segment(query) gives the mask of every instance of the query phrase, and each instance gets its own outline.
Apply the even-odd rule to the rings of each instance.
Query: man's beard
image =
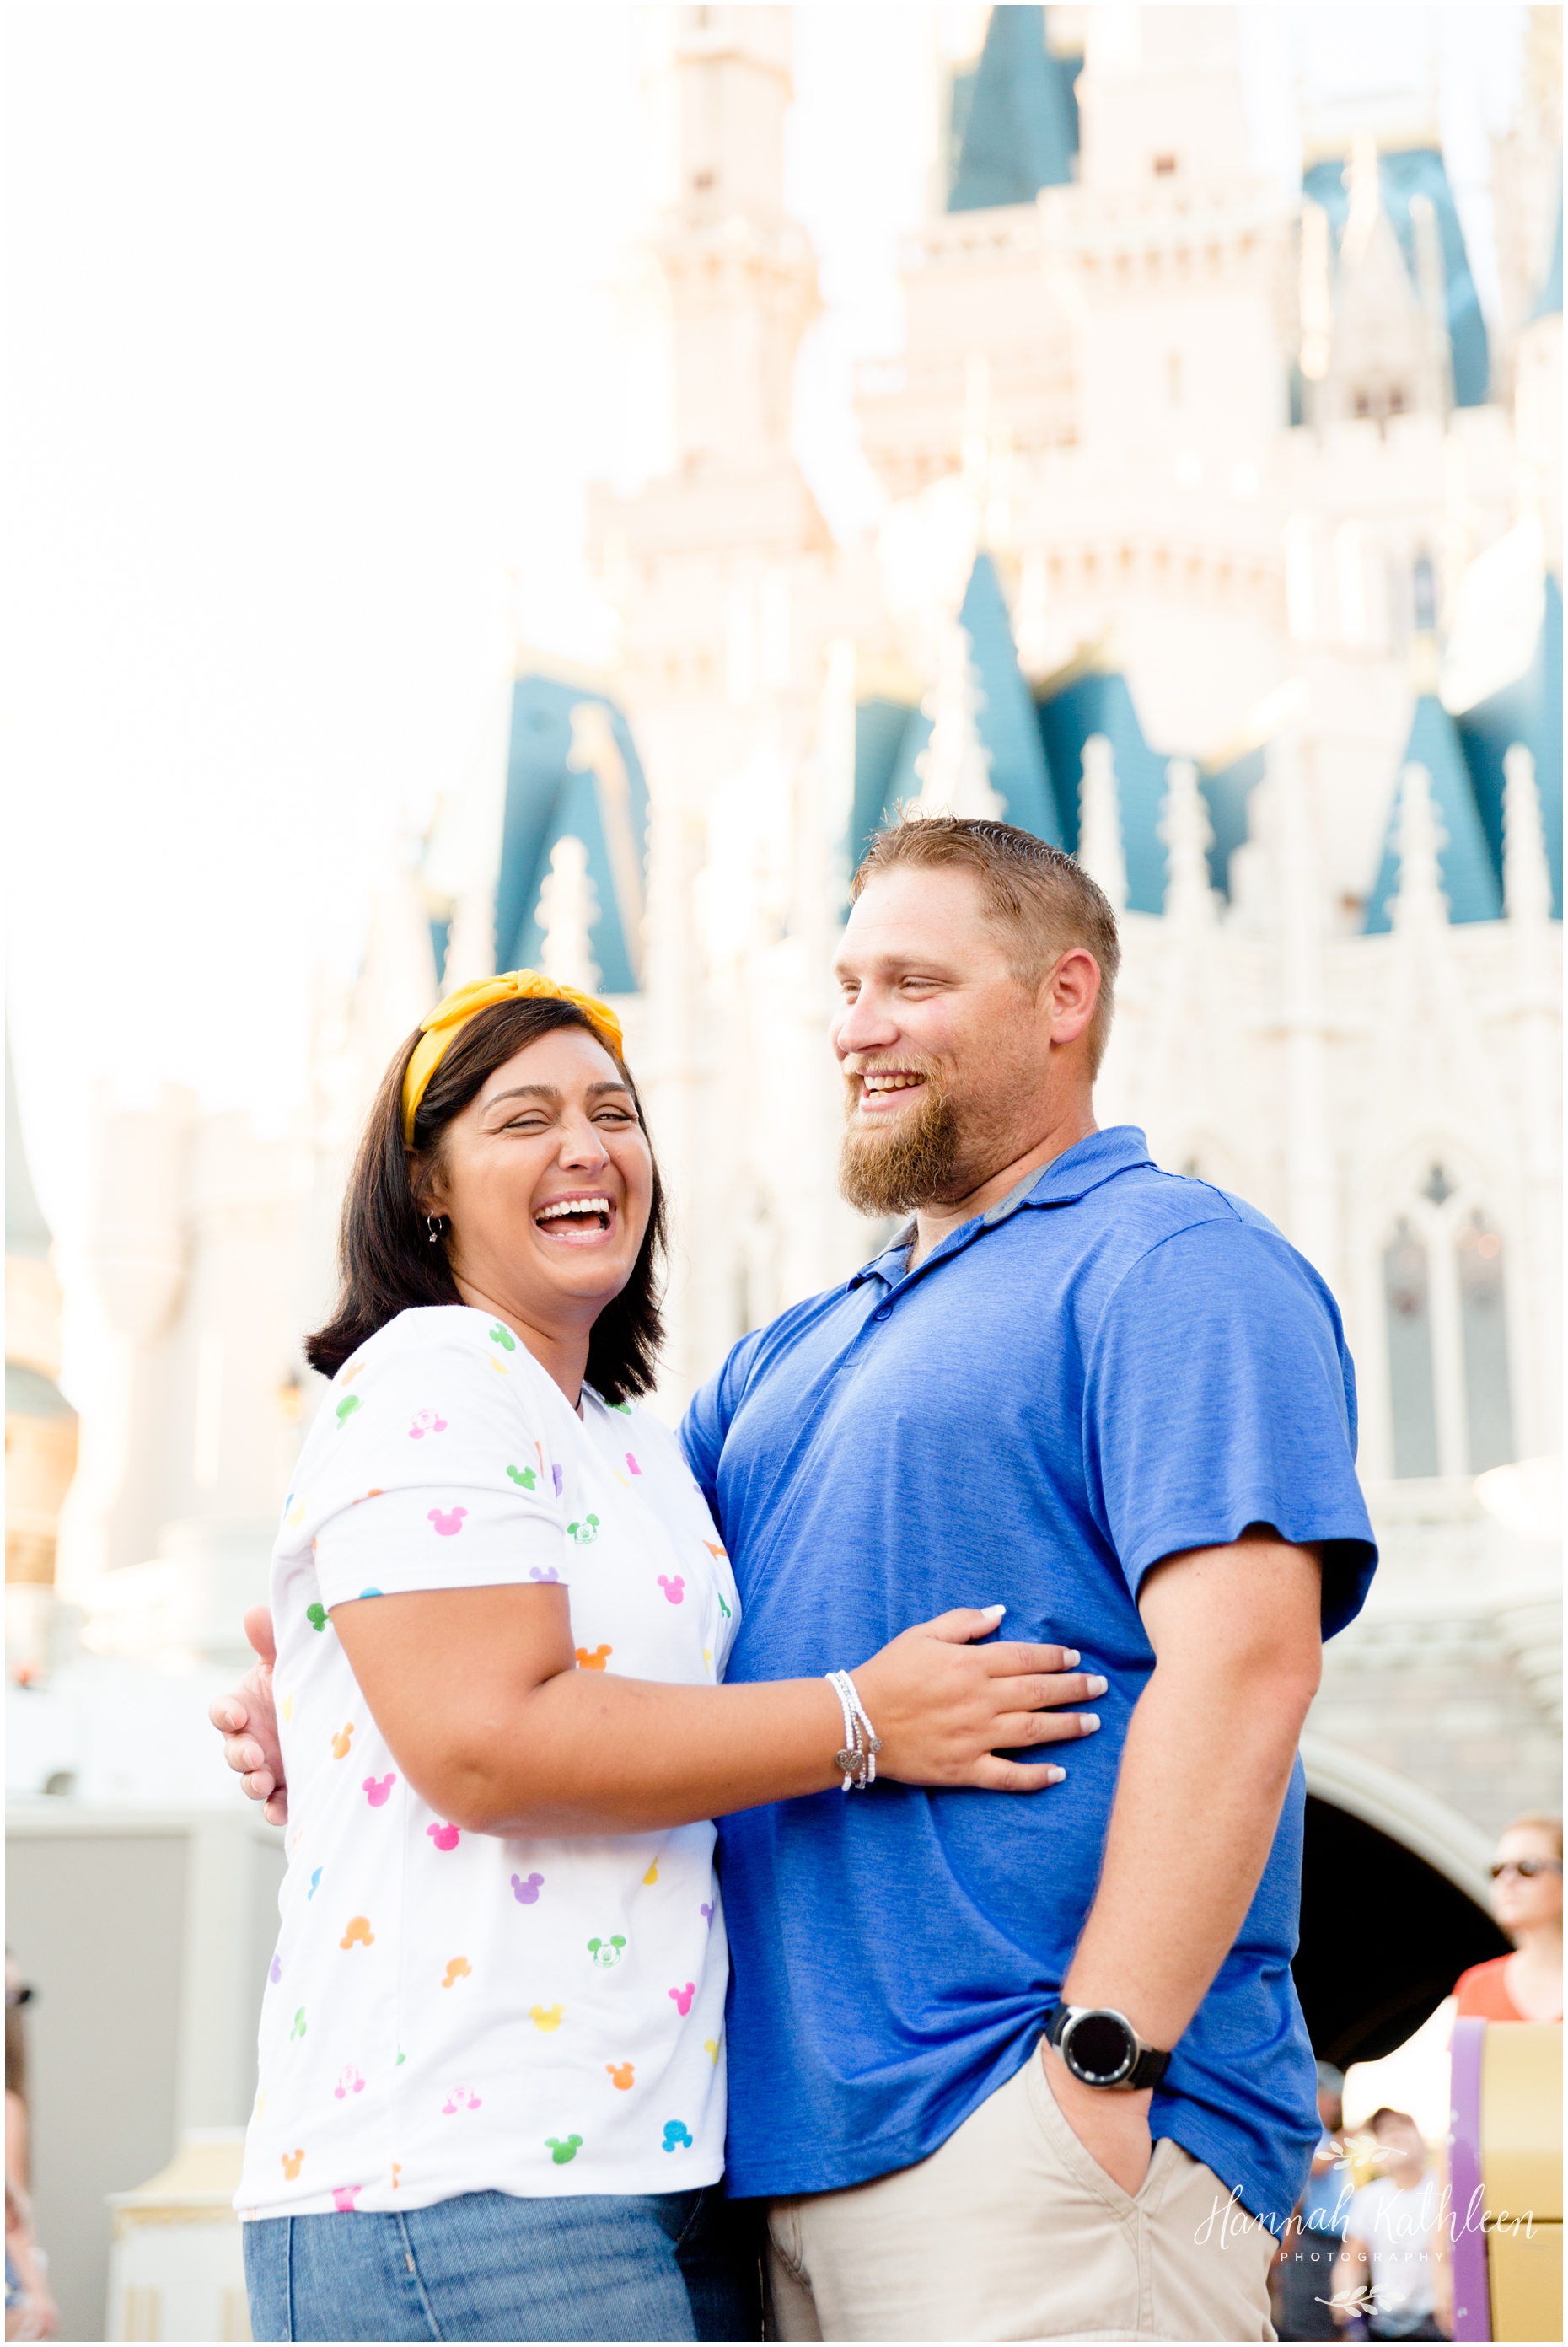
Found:
[[[850,1081],[849,1120],[840,1153],[839,1185],[845,1201],[865,1215],[882,1216],[912,1212],[952,1190],[958,1171],[959,1136],[958,1114],[934,1071],[926,1071],[922,1100],[902,1112],[886,1133],[867,1125],[858,1113],[859,1087],[856,1080]]]

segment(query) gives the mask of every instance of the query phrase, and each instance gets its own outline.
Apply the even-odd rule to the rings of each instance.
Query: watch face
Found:
[[[1084,2082],[1093,2085],[1114,2085],[1131,2070],[1136,2058],[1136,2045],[1128,2024],[1112,2011],[1089,2011],[1071,2023],[1063,2036],[1061,2050],[1070,2069]]]

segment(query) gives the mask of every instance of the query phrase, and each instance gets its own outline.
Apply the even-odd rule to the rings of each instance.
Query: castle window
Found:
[[[1515,1453],[1503,1237],[1491,1214],[1444,1164],[1435,1162],[1409,1195],[1382,1245],[1382,1266],[1392,1466],[1396,1477],[1473,1475],[1513,1460]]]
[[[1434,631],[1436,624],[1436,585],[1434,569],[1430,556],[1424,551],[1417,555],[1413,567],[1412,586],[1415,627],[1418,632],[1428,633]]]
[[[1395,1475],[1402,1478],[1437,1475],[1439,1465],[1428,1252],[1409,1221],[1401,1219],[1383,1252],[1383,1268]]]
[[[1369,396],[1365,391],[1358,391],[1355,394],[1353,405],[1355,415],[1358,418],[1366,418],[1370,415],[1371,410]]]
[[[1459,1276],[1470,1471],[1473,1473],[1511,1461],[1514,1455],[1511,1388],[1508,1359],[1501,1238],[1478,1209],[1470,1215],[1459,1232],[1456,1245]]]
[[[1175,174],[1177,168],[1177,158],[1173,154],[1155,155],[1153,163],[1153,176],[1162,177],[1172,176]]]

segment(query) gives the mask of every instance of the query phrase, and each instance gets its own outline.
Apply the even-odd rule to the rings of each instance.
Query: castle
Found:
[[[1362,1864],[1429,1936],[1430,1978],[1358,1921],[1378,1997],[1302,1976],[1318,2048],[1342,2056],[1397,2043],[1485,1939],[1488,1837],[1558,1783],[1562,803],[1560,11],[1534,10],[1520,118],[1493,158],[1504,331],[1488,336],[1435,131],[1369,114],[1312,124],[1299,196],[1249,164],[1235,10],[995,8],[979,56],[945,74],[929,213],[902,257],[907,351],[861,374],[860,434],[889,505],[875,547],[836,547],[790,450],[791,367],[817,303],[815,257],[783,200],[792,14],[771,6],[647,11],[662,184],[647,242],[663,291],[671,378],[671,468],[632,497],[596,496],[591,544],[623,644],[612,674],[525,661],[512,689],[507,760],[488,794],[442,811],[418,868],[388,880],[357,989],[323,999],[310,1129],[272,1145],[179,1098],[104,1119],[99,1213],[78,1266],[109,1358],[61,1530],[59,1594],[86,1615],[88,1653],[231,1665],[239,1607],[256,1596],[309,1386],[297,1338],[324,1301],[343,1157],[375,1071],[442,986],[528,961],[616,1000],[676,1208],[670,1357],[660,1404],[672,1414],[743,1331],[857,1266],[879,1240],[835,1195],[840,1090],[825,1044],[832,952],[859,842],[897,805],[1001,815],[1079,854],[1122,913],[1125,964],[1099,1115],[1144,1126],[1155,1158],[1251,1199],[1321,1268],[1341,1302],[1360,1380],[1361,1465],[1385,1559],[1368,1612],[1332,1648],[1304,1748],[1314,1804],[1306,1911]]]

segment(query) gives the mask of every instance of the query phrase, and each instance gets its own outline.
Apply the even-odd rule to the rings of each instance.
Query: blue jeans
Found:
[[[699,2190],[641,2196],[590,2195],[532,2198],[481,2191],[402,2213],[347,2212],[247,2221],[242,2229],[252,2337],[263,2341],[757,2341],[763,2333],[755,2204],[729,2204],[715,2186]]]

